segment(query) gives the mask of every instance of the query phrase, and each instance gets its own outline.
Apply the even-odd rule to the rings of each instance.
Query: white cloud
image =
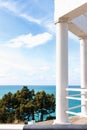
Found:
[[[55,28],[55,26],[53,22],[49,21],[47,22],[46,22],[43,24],[46,29],[53,34],[55,34],[56,33]],[[46,19],[46,21],[47,21],[47,20]]]
[[[50,16],[46,17],[38,18],[38,19],[30,15],[25,12],[22,11],[22,6],[17,5],[17,2],[13,1],[12,2],[7,0],[8,1],[1,1],[0,4],[0,8],[2,8],[10,12],[15,14],[16,16],[24,19],[28,21],[29,22],[35,23],[40,25],[44,27],[49,31],[51,32],[49,33],[55,33],[55,28],[54,21],[49,19],[48,17]],[[39,2],[37,0],[34,2]],[[41,8],[40,6],[39,8]],[[51,15],[50,17],[52,17]]]
[[[52,82],[53,84],[54,78],[53,79],[52,74],[50,74],[50,70],[51,66],[49,64],[47,65],[43,61],[43,66],[42,63],[36,64],[38,63],[34,62],[36,63],[30,62],[28,58],[26,59],[23,55],[22,53],[22,56],[20,52],[16,52],[16,50],[11,50],[7,48],[1,49],[0,47],[0,84],[22,84],[20,85],[25,84],[44,84],[48,83],[48,84]],[[52,67],[51,71],[53,69]],[[38,60],[37,62],[39,62]],[[49,74],[48,72],[49,70]],[[54,73],[53,71],[52,73]]]
[[[24,14],[20,13],[22,14],[19,14],[19,16],[25,19],[30,22],[35,22],[33,23],[41,24],[41,20],[34,18],[33,17],[23,13]]]
[[[22,13],[21,10],[22,7],[17,7],[16,2],[12,1],[14,2],[8,1],[4,1],[6,2],[0,2],[0,8],[3,8],[13,13],[19,17],[20,17],[30,22],[35,22],[33,23],[40,24],[41,22],[41,20],[39,19],[34,18],[34,17],[29,15],[25,13]]]
[[[78,66],[76,69],[75,67],[73,71],[78,74],[80,74],[80,68]]]
[[[17,84],[17,82],[21,82],[24,83],[22,82],[26,83],[27,80],[28,84],[30,79],[31,81],[31,78],[37,71],[35,67],[34,67],[32,63],[30,63],[28,59],[28,61],[23,57],[24,56],[19,53],[21,52],[12,51],[8,50],[4,48],[5,49],[0,49],[0,84],[12,84],[10,83],[15,84]]]
[[[76,42],[80,41],[79,40],[77,36],[70,32],[69,33],[69,37],[70,39],[75,41]]]
[[[49,33],[45,32],[45,33],[35,35],[29,34],[18,36],[17,38],[13,39],[12,38],[9,42],[8,40],[8,44],[6,44],[6,46],[14,48],[16,48],[24,46],[30,48],[40,45],[44,44],[50,40],[52,39],[52,35]]]
[[[39,70],[43,71],[47,71],[51,68],[48,66],[43,66],[39,68],[41,69]]]
[[[69,68],[69,84],[71,85],[75,84],[73,85],[79,85],[80,83],[80,77],[81,79],[80,74],[81,76],[80,71],[80,65],[76,65],[74,66]]]
[[[16,5],[16,3],[14,2],[4,1],[0,1],[0,8],[3,8],[8,10],[9,11],[17,14],[18,12]]]

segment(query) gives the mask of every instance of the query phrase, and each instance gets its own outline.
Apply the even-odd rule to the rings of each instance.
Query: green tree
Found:
[[[0,123],[6,123],[7,122],[7,118],[6,107],[3,105],[4,106],[0,107]]]
[[[5,108],[9,110],[12,109],[12,101],[11,96],[12,98],[12,93],[10,91],[9,93],[4,95],[2,99],[3,100],[3,104],[7,107]]]
[[[30,100],[26,105],[27,113],[29,117],[28,116],[28,121],[31,114],[32,117],[32,120],[35,120],[34,114],[35,110],[34,100]]]
[[[15,120],[18,120],[18,124],[19,123],[21,119],[20,116],[20,108],[18,108],[20,107],[16,108],[15,113]]]
[[[15,120],[19,122],[21,121],[25,121],[25,119],[26,119],[30,120],[32,117],[32,120],[35,120],[35,112],[41,113],[41,115],[40,120],[43,121],[43,118],[44,114],[50,113],[55,110],[55,99],[53,94],[46,94],[46,92],[44,91],[38,92],[35,94],[34,90],[29,90],[27,86],[23,86],[23,88],[22,89],[17,91],[17,92],[13,94],[10,92],[6,94],[1,98],[3,99],[0,99],[0,122],[3,123],[13,123]]]
[[[37,111],[41,113],[41,115],[40,120],[43,121],[43,117],[45,113],[46,114],[53,112],[51,111],[55,111],[55,98],[53,94],[46,94],[46,92],[44,91],[40,91],[42,92],[37,92],[34,99],[35,103],[35,111]]]
[[[32,100],[33,99],[35,94],[34,95],[34,90],[32,89],[33,90],[29,90],[27,86],[23,86],[23,87],[20,94],[21,94],[21,97],[27,100]]]
[[[13,115],[15,115],[14,111],[10,111],[9,113],[8,111],[7,118],[7,123],[13,123],[15,118],[15,116]]]

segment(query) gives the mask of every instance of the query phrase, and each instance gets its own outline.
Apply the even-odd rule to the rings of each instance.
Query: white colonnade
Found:
[[[72,111],[71,110],[81,107],[81,114],[80,115],[87,115],[87,101],[85,101],[86,97],[87,81],[87,57],[86,59],[87,55],[87,0],[72,0],[74,1],[66,0],[54,0],[54,4],[55,8],[54,13],[54,21],[56,25],[56,118],[55,123],[68,123],[68,114],[66,113],[70,113],[71,115]],[[68,30],[73,33],[78,37],[80,37],[80,52],[81,52],[80,56],[81,60],[81,89],[76,90],[73,87],[71,91],[81,91],[81,98],[77,97],[76,98],[77,94],[74,98],[73,95],[71,95],[67,97],[67,91],[70,91],[70,88],[66,88],[68,87]],[[75,106],[72,107],[68,109],[68,106],[67,99],[77,100],[81,100],[81,105]],[[79,115],[79,113],[78,114],[74,112],[73,111],[73,115]],[[85,91],[82,90],[84,89]]]

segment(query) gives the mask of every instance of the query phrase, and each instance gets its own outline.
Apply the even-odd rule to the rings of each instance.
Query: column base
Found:
[[[61,122],[63,121],[60,122],[56,120],[54,120],[53,125],[60,124],[64,124],[62,125],[67,124],[68,125],[72,123],[68,122]]]
[[[35,125],[35,120],[32,120],[28,122],[28,125]]]

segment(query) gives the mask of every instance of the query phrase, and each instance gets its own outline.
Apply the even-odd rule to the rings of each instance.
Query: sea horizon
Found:
[[[3,95],[4,94],[5,94],[9,92],[15,93],[16,91],[22,89],[23,86],[26,86],[30,89],[34,89],[35,91],[35,92],[44,90],[45,91],[47,92],[50,93],[52,92],[52,90],[49,90],[47,91],[48,87],[52,88],[54,87],[55,89],[55,93],[56,91],[56,85],[0,85],[0,99]],[[70,85],[67,87],[72,88],[80,88],[80,85]],[[55,94],[54,91],[54,89],[53,89],[53,94]]]

